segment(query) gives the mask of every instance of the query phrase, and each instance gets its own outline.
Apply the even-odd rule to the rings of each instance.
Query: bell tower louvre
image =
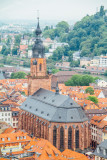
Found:
[[[43,45],[43,43],[41,39],[41,34],[42,32],[40,28],[39,21],[39,17],[38,20],[37,29],[35,31],[35,41],[33,46],[32,51],[31,65],[30,75],[28,77],[28,95],[32,95],[35,92],[40,88],[45,88],[43,89],[51,90],[51,75],[47,74],[46,60],[45,55],[44,53],[45,49]]]

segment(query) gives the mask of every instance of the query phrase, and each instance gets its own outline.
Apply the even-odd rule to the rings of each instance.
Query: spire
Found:
[[[39,17],[37,17],[38,21],[37,28],[39,28],[40,30],[39,21]]]
[[[58,95],[59,93],[58,80],[57,82],[56,89],[56,93],[54,93]]]
[[[35,31],[36,35],[36,36],[40,35],[42,32],[40,28],[39,21],[39,15],[37,18],[38,22],[36,32]]]
[[[36,37],[35,42],[32,49],[33,53],[32,57],[35,58],[44,58],[44,53],[45,47],[44,49],[43,43],[41,39],[41,36],[40,36],[42,32],[40,28],[39,21],[39,15],[37,18],[38,23],[37,21],[37,27],[35,31]],[[35,65],[36,65],[35,61],[34,64]]]

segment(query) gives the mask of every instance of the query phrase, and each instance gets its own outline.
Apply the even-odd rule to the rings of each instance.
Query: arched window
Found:
[[[39,136],[41,139],[41,122],[39,122]]]
[[[56,126],[54,126],[53,131],[53,144],[56,148],[57,135],[57,130]]]
[[[86,133],[87,135],[86,130],[86,125],[84,125],[84,147],[87,148],[87,144]]]
[[[62,126],[60,129],[60,149],[63,150],[64,148],[64,130]]]
[[[71,149],[72,147],[72,129],[73,128],[69,127],[68,132],[68,149]]]
[[[42,64],[40,62],[39,67],[39,71],[43,70],[42,69]]]
[[[79,148],[79,130],[80,129],[76,128],[75,133],[75,147],[78,148]]]

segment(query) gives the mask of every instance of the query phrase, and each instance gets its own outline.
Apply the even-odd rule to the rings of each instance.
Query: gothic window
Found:
[[[42,64],[40,62],[39,67],[39,71],[43,70],[42,69]]]
[[[60,149],[63,150],[64,148],[64,130],[62,126],[60,129]]]
[[[75,138],[76,148],[79,148],[79,131],[78,127],[75,131]]]
[[[72,129],[73,128],[69,127],[68,132],[68,149],[71,149],[72,147]]]
[[[48,139],[48,133],[47,135],[48,130],[48,126],[49,125],[45,124],[46,132],[45,133],[45,137],[43,138]]]
[[[86,130],[86,126],[84,126],[84,143],[85,149],[87,146],[87,144],[86,133],[87,135]]]
[[[56,148],[57,135],[57,130],[56,126],[54,126],[53,131],[53,144]]]
[[[41,122],[39,122],[39,136],[41,139]]]

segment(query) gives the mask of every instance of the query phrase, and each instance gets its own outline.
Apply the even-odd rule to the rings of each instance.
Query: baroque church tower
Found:
[[[36,36],[35,42],[33,46],[32,51],[33,55],[32,53],[31,63],[31,67],[30,76],[28,76],[28,95],[32,95],[35,92],[40,88],[45,88],[43,89],[51,90],[51,75],[47,74],[46,60],[44,52],[45,48],[44,49],[43,43],[41,39],[41,34],[42,32],[39,25],[39,17],[38,20],[37,29],[35,31],[35,38]]]

